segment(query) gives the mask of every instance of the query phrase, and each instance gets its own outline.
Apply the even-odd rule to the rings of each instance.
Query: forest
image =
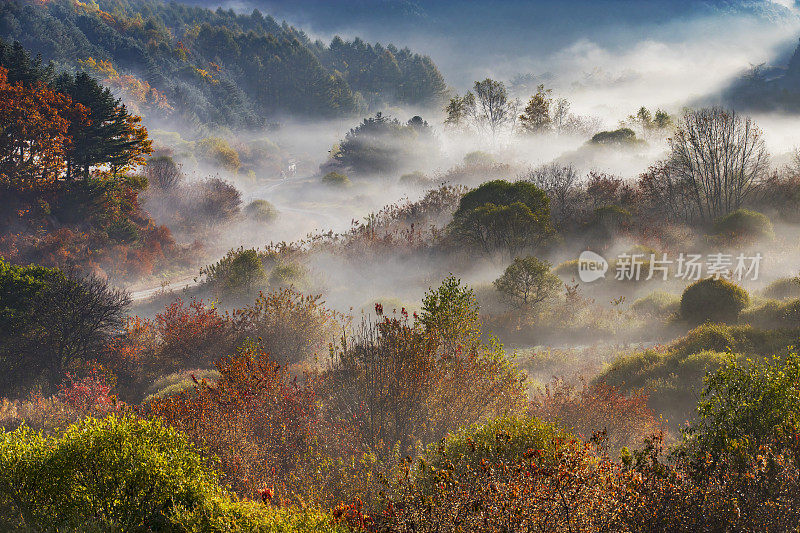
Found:
[[[647,59],[654,46],[663,55],[669,43],[656,33],[633,45],[621,34],[616,48],[584,42],[537,51],[536,69],[527,50],[508,50],[502,66],[475,39],[472,64],[451,79],[452,49],[468,41],[448,35],[476,6],[455,17],[435,45],[414,38],[431,6],[384,3],[372,15],[354,6],[351,27],[332,4],[165,2],[158,0],[11,0],[0,4],[0,530],[12,532],[593,532],[800,531],[800,152],[792,94],[798,94],[800,8],[792,3],[696,12],[682,4],[686,25],[708,29],[703,36],[680,34],[682,52],[655,69]],[[397,20],[385,33],[399,44],[370,43],[352,30]],[[730,29],[748,27],[752,38],[731,49]],[[624,23],[634,30],[651,28],[642,9]],[[613,41],[615,24],[586,33]],[[507,16],[510,7],[499,3],[486,22]],[[676,6],[661,6],[650,14],[660,20]],[[685,86],[687,78],[717,82]]]

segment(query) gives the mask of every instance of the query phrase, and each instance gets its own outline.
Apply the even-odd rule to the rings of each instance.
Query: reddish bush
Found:
[[[221,377],[216,383],[198,382],[194,392],[154,400],[150,406],[151,412],[184,432],[219,458],[225,480],[239,493],[251,498],[258,497],[263,487],[273,487],[275,499],[279,502],[289,497],[288,481],[309,449],[317,407],[314,393],[311,387],[292,378],[284,367],[274,363],[265,352],[250,346],[233,356],[220,359],[216,365]]]
[[[565,429],[575,432],[581,439],[589,439],[597,432],[606,432],[610,449],[617,452],[624,446],[639,446],[643,440],[660,432],[662,425],[652,409],[647,406],[647,396],[643,393],[636,393],[626,396],[615,387],[601,382],[589,384],[584,383],[580,389],[562,379],[556,379],[533,395],[529,409],[530,414],[539,418],[562,425]]]

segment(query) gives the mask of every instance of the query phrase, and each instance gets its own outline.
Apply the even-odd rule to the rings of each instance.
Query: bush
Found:
[[[619,453],[623,447],[640,446],[645,439],[659,433],[662,428],[652,409],[647,404],[648,397],[639,390],[627,396],[614,387],[602,382],[585,384],[579,389],[563,380],[555,379],[532,397],[529,413],[542,420],[557,424],[587,441],[596,433],[605,432],[608,439],[607,443],[613,455]]]
[[[666,317],[678,312],[680,305],[680,297],[671,293],[664,291],[655,291],[634,301],[630,308],[636,313],[645,314],[657,317]]]
[[[572,259],[560,263],[553,269],[553,273],[563,278],[570,279],[578,279],[579,277],[578,267],[579,267],[579,259]]]
[[[399,184],[416,187],[424,187],[435,186],[435,180],[427,177],[422,171],[415,171],[410,173],[404,174],[399,178]]]
[[[219,485],[217,474],[208,466],[196,447],[188,443],[181,434],[157,421],[112,416],[102,420],[89,419],[71,426],[60,437],[45,437],[24,427],[0,435],[0,528],[4,531],[62,531],[66,532],[147,531],[181,532],[204,531],[224,533],[247,532],[346,532],[346,527],[336,525],[330,516],[311,509],[274,509],[258,503],[239,501]]]
[[[239,214],[241,202],[241,194],[235,186],[230,183],[219,178],[215,177],[202,181],[193,188],[196,198],[195,203],[192,207],[192,213],[188,213],[196,223],[205,224],[227,221]]]
[[[535,417],[509,416],[493,419],[461,429],[445,438],[439,443],[431,444],[426,451],[415,474],[415,481],[424,489],[433,490],[441,475],[440,471],[446,468],[454,481],[469,482],[472,473],[480,470],[482,464],[488,463],[494,465],[501,463],[511,465],[522,461],[529,449],[540,451],[539,459],[553,461],[557,440],[570,438],[569,434],[552,423],[544,422]]]
[[[334,352],[331,367],[324,377],[331,399],[326,405],[327,415],[335,424],[355,423],[360,441],[381,458],[386,457],[396,445],[401,456],[413,452],[418,443],[435,442],[457,428],[488,418],[521,411],[525,402],[523,376],[496,343],[482,344],[477,305],[472,292],[451,276],[439,288],[428,291],[423,300],[423,311],[412,322],[404,308],[396,318],[382,317],[377,324],[365,323],[359,331],[343,339],[340,347]],[[381,317],[382,309],[376,305],[377,314]]]
[[[251,297],[258,290],[266,286],[267,282],[266,272],[260,256],[257,250],[241,248],[230,251],[215,264],[202,268],[200,274],[206,276],[205,282],[213,291],[218,298],[232,297],[237,298],[244,298]]]
[[[775,236],[772,224],[768,217],[761,213],[745,209],[739,209],[717,219],[714,222],[714,234],[735,238],[772,240]]]
[[[705,389],[698,404],[698,421],[686,430],[687,439],[683,448],[696,456],[710,455],[717,460],[723,455],[732,454],[738,459],[754,458],[763,446],[769,446],[771,450],[779,452],[800,435],[800,357],[794,351],[784,358],[775,357],[759,360],[748,360],[743,363],[731,356],[722,367],[707,377]]]
[[[122,218],[112,221],[106,229],[109,238],[117,243],[128,244],[135,242],[139,240],[140,234],[139,229],[130,219]]]
[[[278,213],[275,207],[268,201],[261,199],[256,199],[249,203],[245,208],[244,212],[247,217],[258,222],[268,222],[273,220],[277,217]]]
[[[676,428],[691,416],[694,410],[696,397],[702,390],[702,379],[708,371],[714,371],[724,364],[728,358],[728,353],[740,354],[741,358],[771,354],[786,354],[788,346],[797,345],[798,329],[774,330],[761,330],[748,325],[729,326],[722,324],[703,324],[693,329],[684,336],[665,347],[659,347],[617,358],[596,380],[618,387],[626,394],[642,390],[649,395],[648,405],[666,417],[672,428]]]
[[[294,381],[284,366],[275,364],[268,354],[255,346],[247,346],[235,355],[219,359],[216,365],[221,378],[212,383],[200,382],[193,393],[154,399],[150,405],[153,414],[185,432],[194,441],[205,446],[220,459],[225,481],[244,497],[256,498],[262,486],[274,487],[280,502],[293,495],[291,478],[311,444],[312,428],[318,414],[314,391],[308,384],[301,385]]]
[[[781,301],[769,300],[757,306],[744,310],[740,316],[740,322],[763,328],[788,328],[797,327],[800,323],[800,299],[794,299]]]
[[[234,172],[238,171],[241,165],[239,154],[225,139],[218,137],[201,139],[198,143],[198,148],[201,155],[207,160],[227,170]]]
[[[494,157],[490,154],[486,152],[482,151],[474,151],[466,154],[463,160],[464,164],[468,166],[486,166],[494,164],[496,161]]]
[[[303,287],[307,282],[306,271],[301,264],[286,262],[281,262],[276,264],[269,276],[269,284],[274,287],[289,287],[287,286]]]
[[[46,438],[24,427],[0,435],[0,515],[7,528],[44,531],[115,531],[182,530],[177,524],[187,516],[210,518],[214,514],[215,500],[222,495],[216,476],[205,464],[198,451],[174,430],[165,427],[160,422],[110,416],[102,420],[88,419],[68,428],[63,436]]]
[[[183,176],[180,168],[170,156],[157,156],[149,159],[145,168],[145,175],[150,186],[161,191],[169,191],[177,188],[183,182]]]
[[[239,343],[258,340],[259,346],[268,353],[277,363],[287,365],[294,364],[311,359],[316,355],[326,353],[329,345],[340,333],[339,314],[325,307],[320,296],[306,296],[291,288],[283,288],[260,294],[252,305],[233,311],[232,316],[233,324]]]
[[[348,176],[342,173],[331,171],[324,175],[322,179],[322,183],[326,185],[337,187],[348,187],[351,185],[351,181],[349,180]]]
[[[707,278],[694,282],[685,289],[681,298],[680,309],[681,317],[691,324],[699,324],[705,322],[725,322],[730,323],[736,321],[741,311],[749,305],[749,295],[744,289],[724,279]]]
[[[390,503],[382,519],[388,531],[407,532],[468,531],[473,532],[522,531],[626,531],[620,520],[624,478],[613,463],[606,458],[594,455],[591,449],[551,425],[532,418],[504,418],[464,430],[429,448],[398,498]]]
[[[634,145],[644,142],[636,138],[635,132],[629,128],[621,128],[613,131],[602,131],[596,134],[591,138],[590,143],[597,145]]]
[[[197,369],[177,372],[163,376],[156,380],[147,390],[147,394],[142,403],[147,404],[152,400],[182,393],[194,391],[196,384],[204,380],[211,381],[216,381],[221,377],[218,371],[214,370]]]
[[[800,298],[800,277],[793,277],[791,278],[781,278],[772,282],[763,290],[762,295],[765,297],[775,299]]]

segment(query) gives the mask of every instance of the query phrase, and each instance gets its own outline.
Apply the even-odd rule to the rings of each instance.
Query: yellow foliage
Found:
[[[107,85],[124,93],[130,106],[136,110],[141,104],[146,107],[169,111],[173,110],[165,95],[154,88],[147,82],[135,76],[126,74],[120,75],[110,61],[100,60],[99,62],[90,56],[87,60],[78,60],[79,64],[104,77],[103,82]]]

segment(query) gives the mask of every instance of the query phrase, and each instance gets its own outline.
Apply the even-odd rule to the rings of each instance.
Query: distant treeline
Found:
[[[130,93],[143,104],[157,104],[165,113],[174,113],[190,123],[213,126],[256,127],[285,115],[320,118],[360,113],[385,103],[420,105],[441,103],[447,85],[431,58],[392,46],[370,45],[357,38],[350,43],[337,37],[329,45],[309,38],[304,32],[256,11],[249,15],[151,0],[12,0],[0,3],[0,37],[21,42],[27,49],[66,68],[84,68],[106,77],[106,82]]]

